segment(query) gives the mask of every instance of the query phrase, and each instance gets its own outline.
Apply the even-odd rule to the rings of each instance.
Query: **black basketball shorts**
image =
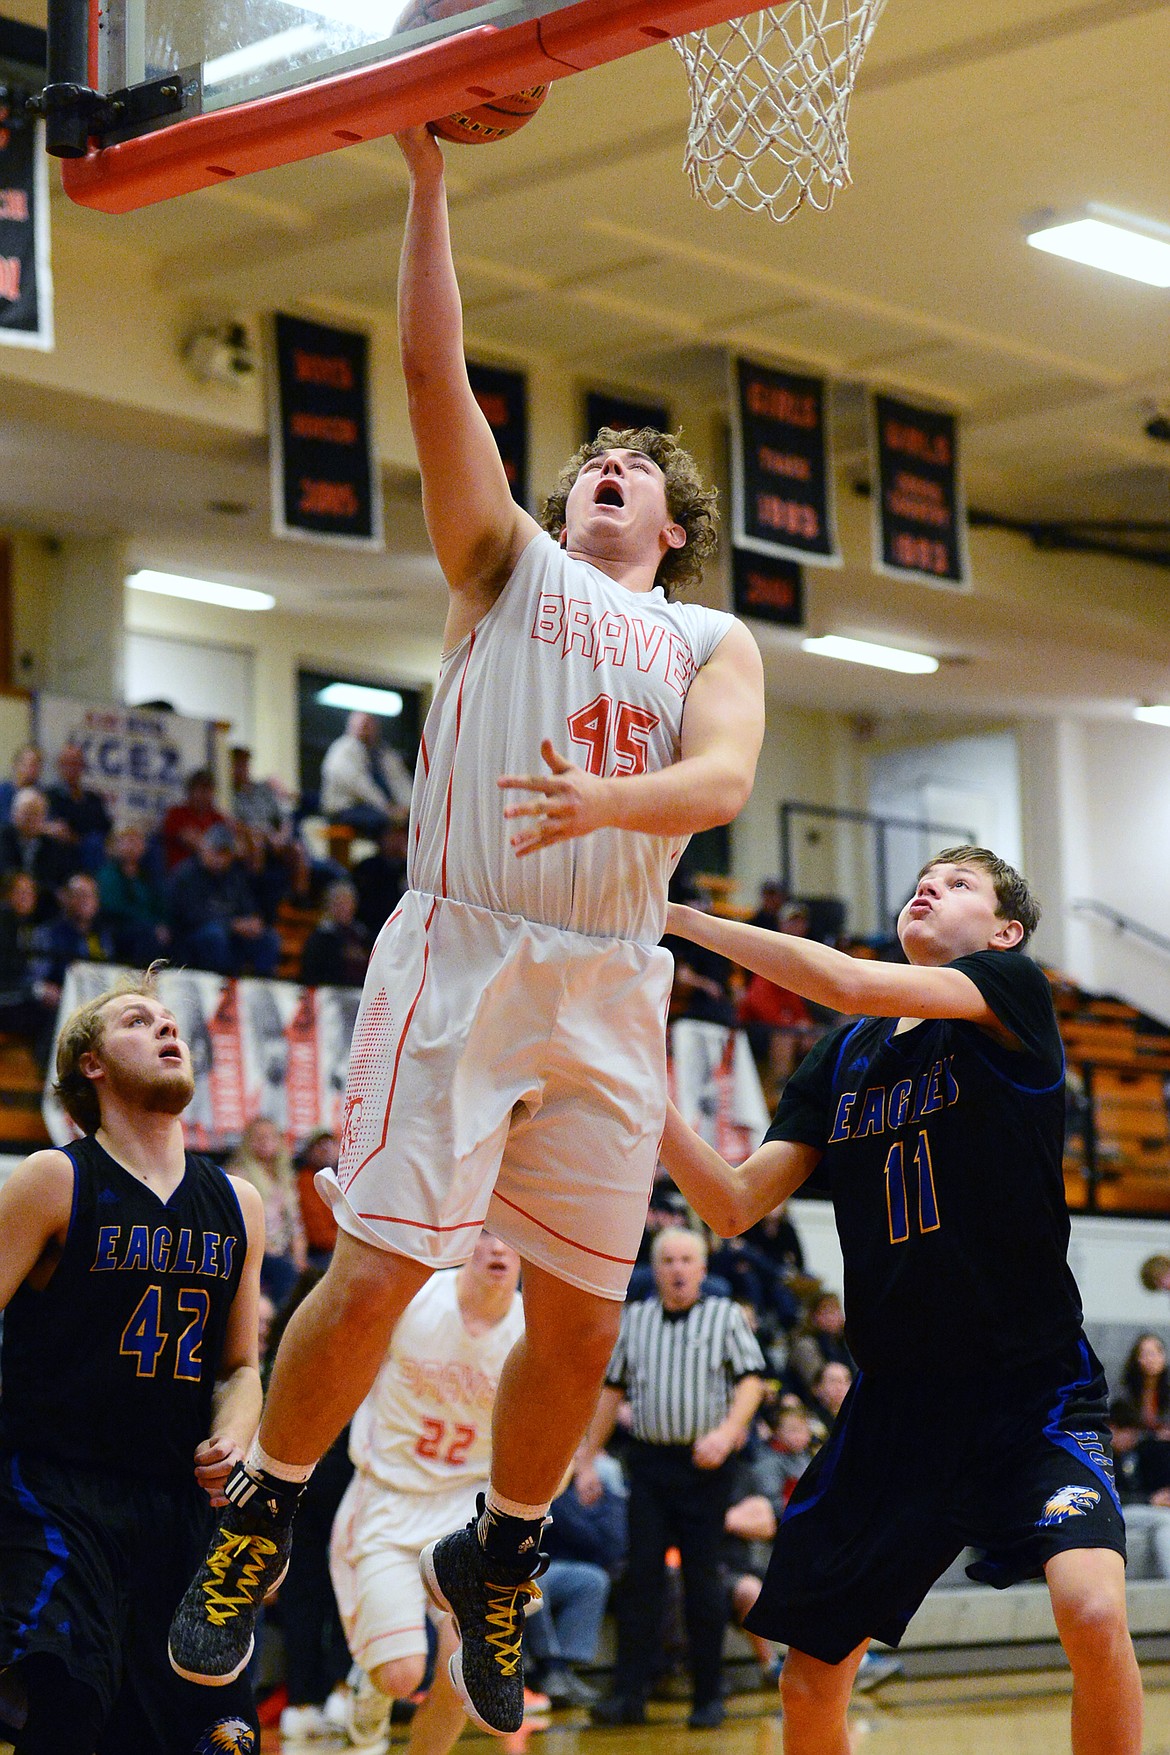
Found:
[[[250,1687],[244,1677],[222,1688],[199,1687],[178,1677],[168,1664],[167,1639],[171,1616],[205,1552],[215,1517],[197,1486],[176,1490],[149,1482],[5,1452],[0,1455],[0,1670],[38,1652],[59,1658],[75,1680],[91,1688],[99,1699],[103,1726],[94,1755],[214,1755],[257,1755],[260,1739]]]
[[[745,1624],[750,1630],[830,1663],[840,1662],[867,1636],[896,1646],[931,1585],[968,1545],[981,1553],[967,1574],[999,1588],[1039,1575],[1050,1556],[1068,1549],[1107,1548],[1125,1554],[1124,1524],[1114,1483],[1105,1379],[1084,1338],[1037,1366],[961,1380],[859,1375],[822,1450],[797,1484],[780,1524],[762,1591]]]

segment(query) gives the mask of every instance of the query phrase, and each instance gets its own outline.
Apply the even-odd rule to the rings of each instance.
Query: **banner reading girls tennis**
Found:
[[[825,381],[736,359],[732,392],[732,522],[735,547],[772,557],[837,566],[843,563],[837,539],[832,471],[827,422],[827,387]]]
[[[873,498],[873,556],[875,569],[885,574],[958,590],[971,589],[965,507],[959,470],[957,418],[950,414],[918,408],[889,396],[875,395],[872,402],[873,465],[876,488]]]

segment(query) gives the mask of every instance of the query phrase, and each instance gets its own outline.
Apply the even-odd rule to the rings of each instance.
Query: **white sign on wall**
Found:
[[[186,776],[196,769],[214,766],[215,722],[167,712],[85,702],[40,692],[33,697],[30,734],[45,756],[45,783],[56,781],[55,758],[66,743],[76,742],[87,756],[82,784],[101,795],[115,824],[158,822],[168,809],[184,797]]]

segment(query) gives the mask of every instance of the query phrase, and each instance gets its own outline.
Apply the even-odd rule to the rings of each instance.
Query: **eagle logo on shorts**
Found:
[[[256,1755],[258,1747],[253,1729],[247,1722],[237,1717],[229,1717],[217,1721],[206,1730],[195,1747],[194,1755]]]
[[[1100,1494],[1096,1489],[1084,1486],[1069,1485],[1059,1490],[1048,1499],[1038,1522],[1039,1527],[1061,1524],[1071,1518],[1086,1515],[1100,1500]]]

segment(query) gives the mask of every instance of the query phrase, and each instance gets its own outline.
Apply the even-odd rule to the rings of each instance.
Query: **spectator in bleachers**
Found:
[[[280,902],[287,894],[305,895],[309,887],[309,862],[295,831],[292,808],[272,781],[255,780],[250,772],[251,752],[247,747],[238,745],[230,748],[232,815],[247,840],[247,862],[255,877],[266,919],[273,920]]]
[[[195,967],[234,977],[249,972],[262,976],[274,975],[281,950],[279,934],[264,921],[251,876],[236,855],[234,831],[224,822],[218,822],[201,836],[196,853],[177,868],[171,882],[170,909],[178,956]]]
[[[372,943],[364,927],[355,920],[358,899],[355,885],[346,878],[331,882],[325,892],[321,919],[306,941],[302,953],[300,979],[304,984],[312,986],[361,986],[364,980]]]
[[[38,918],[44,922],[56,911],[56,891],[78,868],[77,854],[56,835],[48,832],[48,807],[43,793],[33,787],[25,787],[15,794],[11,811],[11,820],[0,829],[0,878],[20,870],[32,876],[39,888]]]
[[[1170,1256],[1159,1253],[1150,1256],[1144,1261],[1140,1270],[1140,1281],[1146,1289],[1152,1291],[1170,1291]]]
[[[792,1341],[789,1362],[795,1380],[794,1387],[806,1398],[814,1394],[816,1380],[823,1366],[830,1361],[845,1363],[852,1373],[855,1365],[845,1340],[845,1318],[840,1299],[833,1292],[822,1292],[816,1296],[803,1323]]]
[[[576,1671],[594,1661],[611,1582],[624,1565],[627,1546],[627,1493],[618,1459],[601,1452],[595,1460],[596,1476],[602,1491],[583,1498],[572,1482],[550,1507],[552,1522],[541,1544],[549,1556],[549,1567],[541,1578],[542,1599],[537,1611],[526,1620],[525,1651],[533,1660],[529,1684],[547,1696],[553,1705],[588,1705],[597,1697]]]
[[[788,900],[788,893],[784,884],[777,878],[768,878],[761,881],[756,911],[751,915],[748,923],[772,931],[780,931],[782,911]]]
[[[55,1015],[55,1000],[44,981],[38,978],[35,966],[36,920],[38,898],[36,882],[25,872],[14,872],[3,885],[3,904],[0,908],[0,1028],[23,1034],[30,1039],[40,1061],[46,1060]]]
[[[708,1272],[727,1281],[737,1302],[749,1305],[754,1311],[760,1336],[770,1341],[779,1331],[791,1328],[800,1315],[800,1307],[774,1263],[748,1239],[742,1236],[724,1240],[710,1253]]]
[[[1160,1336],[1151,1331],[1139,1336],[1131,1348],[1122,1370],[1120,1380],[1122,1397],[1134,1416],[1133,1423],[1143,1435],[1170,1442],[1170,1374],[1165,1346]]]
[[[59,781],[46,789],[50,822],[59,825],[62,839],[75,850],[80,866],[87,872],[96,872],[103,860],[106,842],[113,825],[104,801],[97,792],[83,784],[86,765],[85,751],[80,744],[70,742],[61,747],[56,763]]]
[[[103,915],[113,934],[116,958],[142,968],[167,951],[172,937],[168,920],[165,891],[144,867],[148,842],[143,830],[134,824],[115,830],[109,838],[107,856],[96,876]]]
[[[89,873],[77,872],[59,890],[59,914],[36,928],[33,968],[35,981],[45,995],[55,1004],[59,999],[66,972],[72,962],[109,962],[114,960],[114,942],[111,930],[100,917],[100,900],[96,881]]]
[[[685,940],[667,936],[661,942],[674,956],[675,967],[670,1006],[671,1020],[686,1018],[732,1027],[736,1020],[730,985],[733,965],[717,953]],[[687,874],[676,873],[670,884],[670,899],[709,913],[711,904],[709,895],[698,887]]]
[[[1139,1363],[1145,1352],[1151,1382],[1163,1375],[1165,1356],[1159,1337],[1148,1334],[1138,1337],[1121,1374],[1130,1381],[1130,1392],[1113,1399],[1109,1414],[1113,1446],[1115,1478],[1124,1517],[1131,1561],[1134,1557],[1135,1537],[1148,1542],[1155,1573],[1164,1579],[1170,1577],[1170,1445],[1144,1422],[1140,1411],[1146,1373]],[[1146,1417],[1158,1418],[1158,1394],[1155,1388]],[[1159,1351],[1164,1365],[1157,1365]]]
[[[831,1431],[852,1385],[854,1374],[849,1365],[839,1360],[829,1360],[820,1368],[813,1385],[811,1398],[808,1405],[811,1415],[822,1422],[826,1435]]]
[[[806,1000],[756,973],[752,973],[738,1003],[738,1020],[747,1029],[754,1055],[763,1068],[769,1103],[774,1104],[791,1074],[816,1037],[817,1030]],[[807,908],[802,903],[788,902],[780,912],[777,930],[799,937],[808,937],[809,917]]]
[[[309,1263],[297,1184],[287,1147],[275,1124],[267,1116],[256,1116],[245,1127],[239,1144],[227,1163],[228,1173],[246,1178],[259,1191],[265,1209],[265,1252],[261,1274],[261,1286],[280,1308]]]
[[[32,743],[22,746],[16,753],[12,761],[11,777],[0,781],[0,826],[5,825],[10,821],[12,804],[17,792],[27,787],[40,789],[43,767],[43,758],[39,747]]]
[[[410,808],[412,775],[398,752],[381,742],[381,726],[377,715],[356,711],[349,716],[345,732],[329,746],[323,759],[321,773],[321,810],[331,823],[349,826],[361,834],[376,840],[385,824],[397,814]]]
[[[215,803],[215,779],[211,769],[196,769],[187,778],[185,800],[170,807],[164,816],[161,829],[165,867],[168,872],[176,870],[185,860],[196,855],[203,837],[211,827],[226,824],[226,819]]]
[[[408,833],[406,812],[399,812],[384,825],[379,835],[377,851],[354,865],[350,874],[358,895],[357,918],[370,934],[371,944],[390,915],[398,905],[406,889]]]
[[[327,1128],[322,1128],[309,1135],[298,1152],[295,1161],[298,1194],[310,1268],[325,1271],[337,1240],[337,1223],[328,1204],[317,1191],[314,1179],[320,1169],[336,1170],[339,1152],[339,1142],[336,1134]]]
[[[805,1265],[803,1250],[798,1233],[787,1213],[787,1203],[782,1203],[746,1233],[750,1242],[771,1260],[786,1278],[805,1273]]]

